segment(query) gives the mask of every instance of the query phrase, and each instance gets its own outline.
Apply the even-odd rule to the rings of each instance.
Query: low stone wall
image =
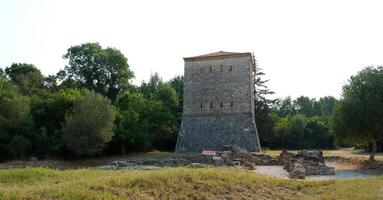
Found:
[[[318,150],[300,150],[295,154],[285,151],[283,151],[279,157],[285,168],[289,173],[291,178],[295,178],[302,179],[306,176],[315,175],[331,175],[335,174],[335,168],[326,166],[324,160],[322,151]]]

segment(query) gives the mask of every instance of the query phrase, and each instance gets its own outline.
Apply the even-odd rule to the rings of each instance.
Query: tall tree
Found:
[[[57,75],[62,80],[64,85],[71,87],[84,87],[90,90],[93,90],[105,96],[114,101],[121,91],[123,91],[129,88],[130,83],[129,81],[135,76],[129,68],[126,57],[118,50],[114,48],[103,48],[97,43],[86,43],[81,45],[70,47],[64,57],[70,61],[63,71],[60,71]]]
[[[307,116],[311,117],[315,115],[315,112],[314,103],[313,103],[315,100],[305,96],[301,96],[294,100],[294,106],[298,114],[306,115]]]
[[[253,55],[252,60],[252,64],[254,67],[253,71],[254,75],[254,87],[255,87],[254,91],[255,115],[255,119],[260,140],[263,146],[267,146],[271,145],[265,141],[268,141],[268,137],[272,135],[273,127],[275,123],[270,115],[273,107],[276,103],[276,99],[269,98],[271,97],[269,96],[275,93],[269,89],[266,84],[270,80],[264,79],[265,74],[262,70],[257,64],[255,59]]]
[[[41,89],[43,89],[43,84],[44,78],[42,74],[39,69],[37,69],[34,65],[30,64],[22,63],[13,63],[11,66],[6,68],[5,72],[11,81],[19,87],[22,93],[28,95],[32,95],[36,93],[40,93]]]
[[[279,116],[284,117],[291,116],[296,114],[296,111],[292,101],[291,97],[287,97],[284,99],[282,99],[276,103],[278,104],[277,108],[277,111]]]
[[[0,77],[0,160],[7,159],[13,159],[22,157],[27,155],[31,155],[31,140],[33,137],[34,130],[33,127],[33,122],[30,113],[30,109],[29,98],[19,93],[17,87],[8,81]]]
[[[321,112],[323,115],[328,117],[333,115],[333,113],[335,108],[336,102],[337,104],[337,99],[331,96],[324,96],[326,97],[322,97],[319,99],[319,103],[321,107]]]
[[[361,71],[356,75],[351,77],[348,83],[343,88],[342,98],[336,109],[333,119],[333,132],[342,138],[351,140],[355,143],[369,143],[373,147],[370,156],[370,160],[374,160],[376,151],[376,144],[378,140],[382,139],[383,135],[383,69],[382,65],[377,67],[367,67]]]

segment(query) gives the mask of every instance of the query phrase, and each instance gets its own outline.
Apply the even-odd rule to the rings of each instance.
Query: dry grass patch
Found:
[[[108,171],[83,169],[77,170],[57,170],[41,168],[28,168],[24,169],[0,170],[0,199],[377,199],[382,192],[383,178],[374,178],[346,181],[314,181],[285,180],[259,175],[251,171],[227,168],[204,168],[200,169],[182,168],[170,168],[152,171],[132,170]]]

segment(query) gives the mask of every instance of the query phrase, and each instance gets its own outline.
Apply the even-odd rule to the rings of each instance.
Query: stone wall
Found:
[[[235,144],[250,151],[260,151],[259,141],[254,118],[254,106],[252,81],[253,83],[251,60],[251,56],[241,56],[243,57],[221,58],[203,60],[185,61],[184,88],[184,98],[183,117],[176,149],[177,152],[198,151],[205,149],[216,149],[225,144]]]

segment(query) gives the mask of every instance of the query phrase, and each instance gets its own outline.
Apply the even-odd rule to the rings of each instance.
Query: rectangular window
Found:
[[[229,67],[228,71],[231,72],[233,71],[233,65],[229,65]]]
[[[214,103],[210,102],[210,108],[213,108],[213,104]]]
[[[233,106],[233,102],[232,100],[230,104],[231,106],[232,108]]]
[[[202,110],[203,106],[202,101],[200,104],[200,107]]]
[[[212,73],[212,66],[209,66],[209,73]]]
[[[223,106],[223,102],[221,100],[220,105],[222,109]]]
[[[223,65],[220,65],[220,71],[223,72]]]

